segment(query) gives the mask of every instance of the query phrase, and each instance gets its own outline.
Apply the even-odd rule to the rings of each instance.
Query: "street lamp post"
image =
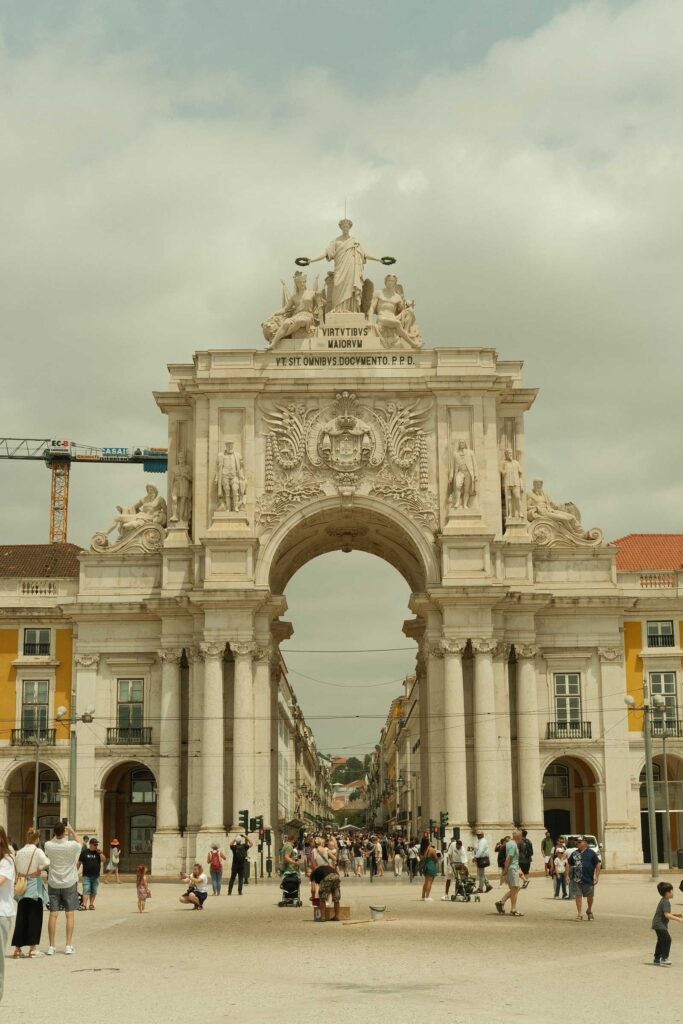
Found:
[[[643,736],[644,740],[648,825],[651,862],[651,876],[654,880],[659,877],[659,859],[657,843],[655,799],[653,771],[651,725],[650,714],[653,706],[658,708],[664,705],[664,699],[661,695],[657,695],[650,701],[648,682],[644,674],[643,679],[643,703],[641,707],[636,707],[634,697],[628,694],[624,699],[627,706],[633,711],[643,711]]]
[[[68,820],[71,827],[76,829],[77,807],[77,741],[76,724],[80,722],[88,724],[93,722],[93,707],[88,707],[82,715],[73,715],[73,709],[71,715],[67,718],[67,707],[59,706],[57,714],[57,720],[69,724],[70,741],[69,774],[69,797]],[[72,701],[76,695],[72,694]]]
[[[663,726],[663,767],[664,781],[665,803],[665,810],[664,829],[668,866],[673,868],[673,852],[671,846],[670,805],[667,756],[666,742],[667,738],[667,732],[666,719],[664,719]]]

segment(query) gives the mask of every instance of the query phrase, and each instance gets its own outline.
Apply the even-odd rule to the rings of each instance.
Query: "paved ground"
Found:
[[[3,1020],[28,1020],[32,1007],[43,1017],[49,1006],[62,1008],[69,1018],[194,1024],[198,1022],[236,1021],[238,1014],[267,1022],[365,1020],[371,1012],[393,1019],[418,1019],[456,1024],[545,1019],[564,1023],[576,1017],[596,1022],[648,1022],[677,1016],[683,977],[683,925],[671,923],[673,967],[666,969],[650,967],[654,936],[649,927],[656,896],[652,882],[643,876],[604,875],[597,890],[594,922],[575,923],[573,903],[552,900],[549,882],[537,877],[519,899],[524,919],[499,918],[493,905],[498,888],[479,904],[442,903],[443,882],[435,882],[433,904],[419,902],[419,885],[387,878],[377,883],[348,879],[341,892],[355,919],[369,918],[369,903],[385,903],[394,921],[351,925],[315,924],[306,901],[302,909],[279,909],[277,882],[247,886],[243,897],[209,897],[204,911],[196,912],[176,902],[182,886],[155,883],[148,913],[137,915],[133,884],[102,887],[95,912],[76,915],[75,956],[58,955],[35,960],[7,961]],[[671,876],[676,888],[675,909],[683,909],[677,874]]]

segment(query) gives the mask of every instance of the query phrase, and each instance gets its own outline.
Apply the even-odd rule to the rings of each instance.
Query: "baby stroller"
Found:
[[[302,902],[300,898],[300,875],[296,872],[288,872],[282,876],[280,887],[283,897],[278,904],[279,907],[302,907]]]
[[[451,901],[470,902],[473,897],[475,902],[480,902],[480,896],[475,891],[477,887],[475,879],[468,873],[461,873],[456,871],[454,875],[455,886],[453,895],[451,897]]]

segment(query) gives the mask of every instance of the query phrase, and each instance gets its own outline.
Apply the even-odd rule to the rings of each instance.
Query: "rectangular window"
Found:
[[[553,763],[547,768],[543,778],[543,792],[544,798],[559,799],[568,799],[570,794],[569,787],[569,771],[568,767],[560,763]]]
[[[134,738],[136,731],[142,730],[144,721],[144,684],[142,679],[118,679],[117,726],[122,737]]]
[[[651,648],[660,647],[675,647],[673,625],[673,621],[647,621],[647,646]]]
[[[675,672],[652,672],[650,676],[650,690],[651,696],[660,695],[664,697],[665,705],[659,708],[653,706],[652,713],[653,726],[658,732],[664,728],[672,730],[676,729],[678,720],[677,699],[677,681]]]
[[[23,655],[38,655],[49,656],[51,652],[51,629],[44,629],[29,628],[24,630]]]
[[[49,690],[49,680],[23,680],[21,728],[24,740],[45,739],[48,726]]]
[[[556,721],[559,726],[579,726],[581,722],[581,679],[579,673],[555,673],[554,678],[555,704],[556,710]]]

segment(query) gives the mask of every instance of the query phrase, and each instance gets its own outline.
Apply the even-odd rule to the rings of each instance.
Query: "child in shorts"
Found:
[[[669,954],[671,945],[671,939],[668,929],[669,920],[673,919],[683,923],[683,914],[671,912],[671,901],[673,894],[673,886],[667,882],[661,882],[656,886],[660,897],[651,926],[657,937],[653,963],[658,966],[670,966]]]

